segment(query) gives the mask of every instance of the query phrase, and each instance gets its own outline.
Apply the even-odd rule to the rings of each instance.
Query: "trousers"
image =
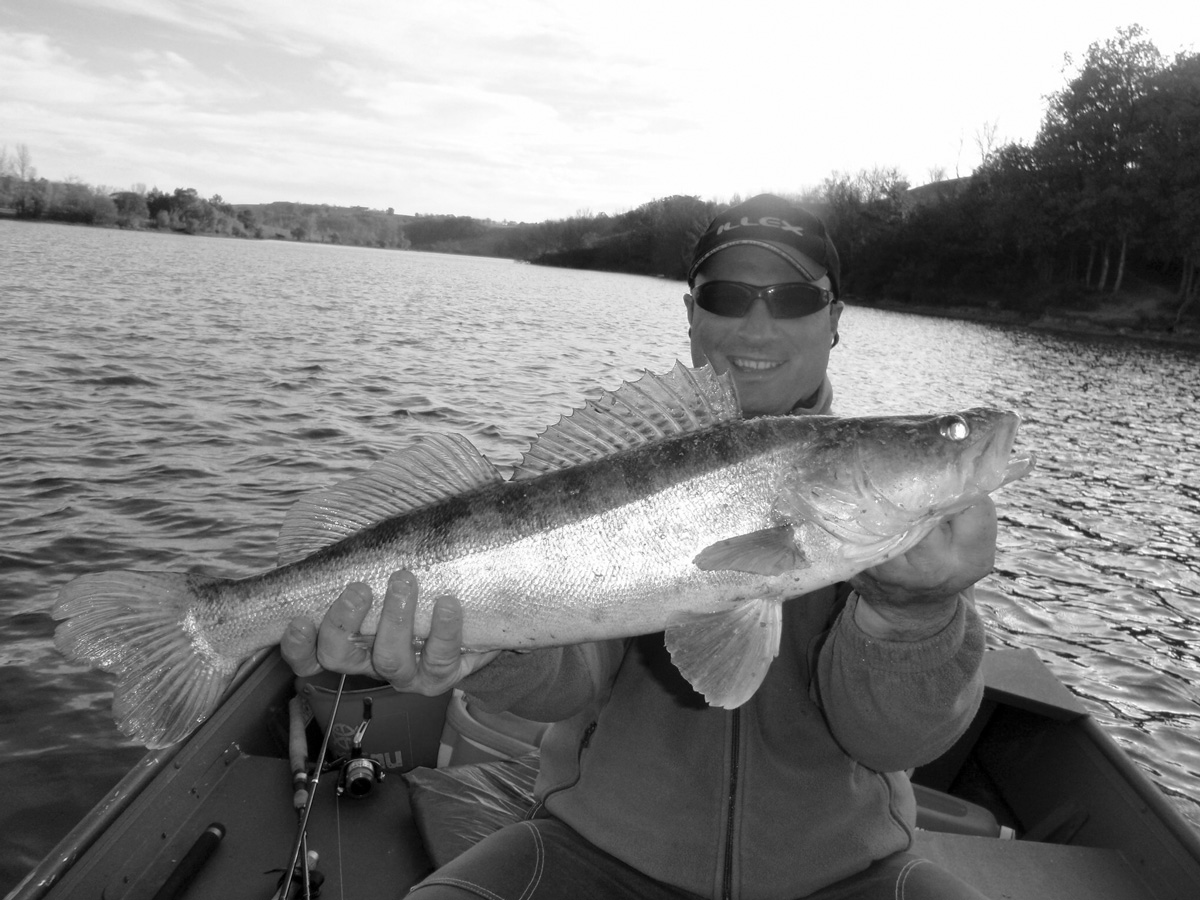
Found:
[[[655,881],[589,843],[561,821],[550,817],[511,824],[497,831],[427,877],[411,889],[412,900],[572,900],[699,900],[699,895]],[[903,851],[876,862],[861,872],[809,895],[807,900],[988,900],[983,894],[932,862]]]

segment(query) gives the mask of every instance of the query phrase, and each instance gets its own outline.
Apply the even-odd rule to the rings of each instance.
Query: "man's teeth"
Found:
[[[774,368],[782,364],[777,361],[772,361],[738,358],[730,358],[730,361],[739,368],[756,371],[762,371]]]

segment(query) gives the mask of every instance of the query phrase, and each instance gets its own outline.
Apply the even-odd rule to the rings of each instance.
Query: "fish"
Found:
[[[462,602],[464,650],[525,650],[663,632],[674,664],[710,705],[733,709],[753,695],[778,651],[784,601],[841,581],[910,549],[942,520],[1033,469],[1033,457],[1012,455],[1019,415],[986,407],[938,415],[743,417],[731,376],[678,364],[666,374],[649,373],[583,403],[539,434],[507,478],[462,435],[423,435],[344,483],[304,495],[285,516],[279,534],[279,567],[236,580],[199,573],[120,571],[85,574],[62,587],[53,609],[56,646],[63,654],[117,675],[112,712],[121,732],[153,749],[185,738],[215,711],[240,667],[260,649],[279,643],[290,620],[301,615],[318,621],[349,582],[370,585],[375,601],[360,630],[366,641],[374,634],[389,574],[408,568],[421,586],[414,630],[416,642],[428,635],[434,597],[453,594]]]

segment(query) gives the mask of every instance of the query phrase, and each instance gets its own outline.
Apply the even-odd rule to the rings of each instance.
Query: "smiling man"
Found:
[[[369,649],[354,638],[373,598],[364,585],[349,586],[319,625],[298,619],[283,640],[284,655],[301,676],[327,669],[382,677],[401,690],[433,695],[459,685],[487,709],[553,723],[542,742],[534,813],[486,837],[412,890],[415,900],[522,897],[526,900],[694,900],[698,897],[756,900],[981,900],[979,892],[910,850],[915,826],[915,801],[905,770],[935,759],[965,731],[980,700],[983,625],[975,611],[969,587],[992,569],[996,536],[995,508],[986,499],[947,520],[908,553],[783,606],[781,648],[755,695],[735,710],[709,707],[674,668],[662,635],[538,649],[527,653],[463,650],[461,604],[453,596],[437,598],[429,637],[418,655],[411,638],[419,588],[411,573],[396,573],[387,587],[375,642]],[[841,314],[839,261],[832,243],[818,218],[778,198],[763,194],[717,217],[697,245],[686,298],[694,362],[732,373],[746,415],[828,414],[833,394],[825,372]]]
[[[691,293],[684,297],[689,320],[693,363],[698,367],[710,362],[718,372],[733,372],[744,414],[748,416],[828,412],[832,393],[825,373],[843,305],[837,298],[840,276],[838,255],[822,221],[803,209],[773,195],[760,195],[716,217],[698,243],[688,278]]]

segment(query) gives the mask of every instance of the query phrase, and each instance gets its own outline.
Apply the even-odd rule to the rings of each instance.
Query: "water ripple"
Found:
[[[0,775],[10,788],[0,820],[0,892],[8,888],[139,756],[111,725],[109,678],[63,660],[52,648],[49,609],[59,587],[75,575],[110,567],[215,571],[240,576],[274,565],[278,523],[299,494],[351,476],[420,433],[463,432],[497,465],[512,465],[536,433],[596,390],[688,358],[680,283],[515,265],[507,261],[270,242],[228,241],[0,221],[0,244],[20,250],[6,258],[6,295],[0,309],[0,405],[6,424],[0,466]],[[1017,447],[1038,453],[1039,469],[998,496],[1001,531],[996,573],[976,594],[995,646],[1033,647],[1194,823],[1200,824],[1200,614],[1200,570],[1194,546],[1200,522],[1200,370],[1196,353],[1123,341],[1077,340],[1025,331],[851,308],[842,318],[842,341],[831,362],[838,411],[845,413],[939,411],[985,404],[1013,408],[1024,417]]]

